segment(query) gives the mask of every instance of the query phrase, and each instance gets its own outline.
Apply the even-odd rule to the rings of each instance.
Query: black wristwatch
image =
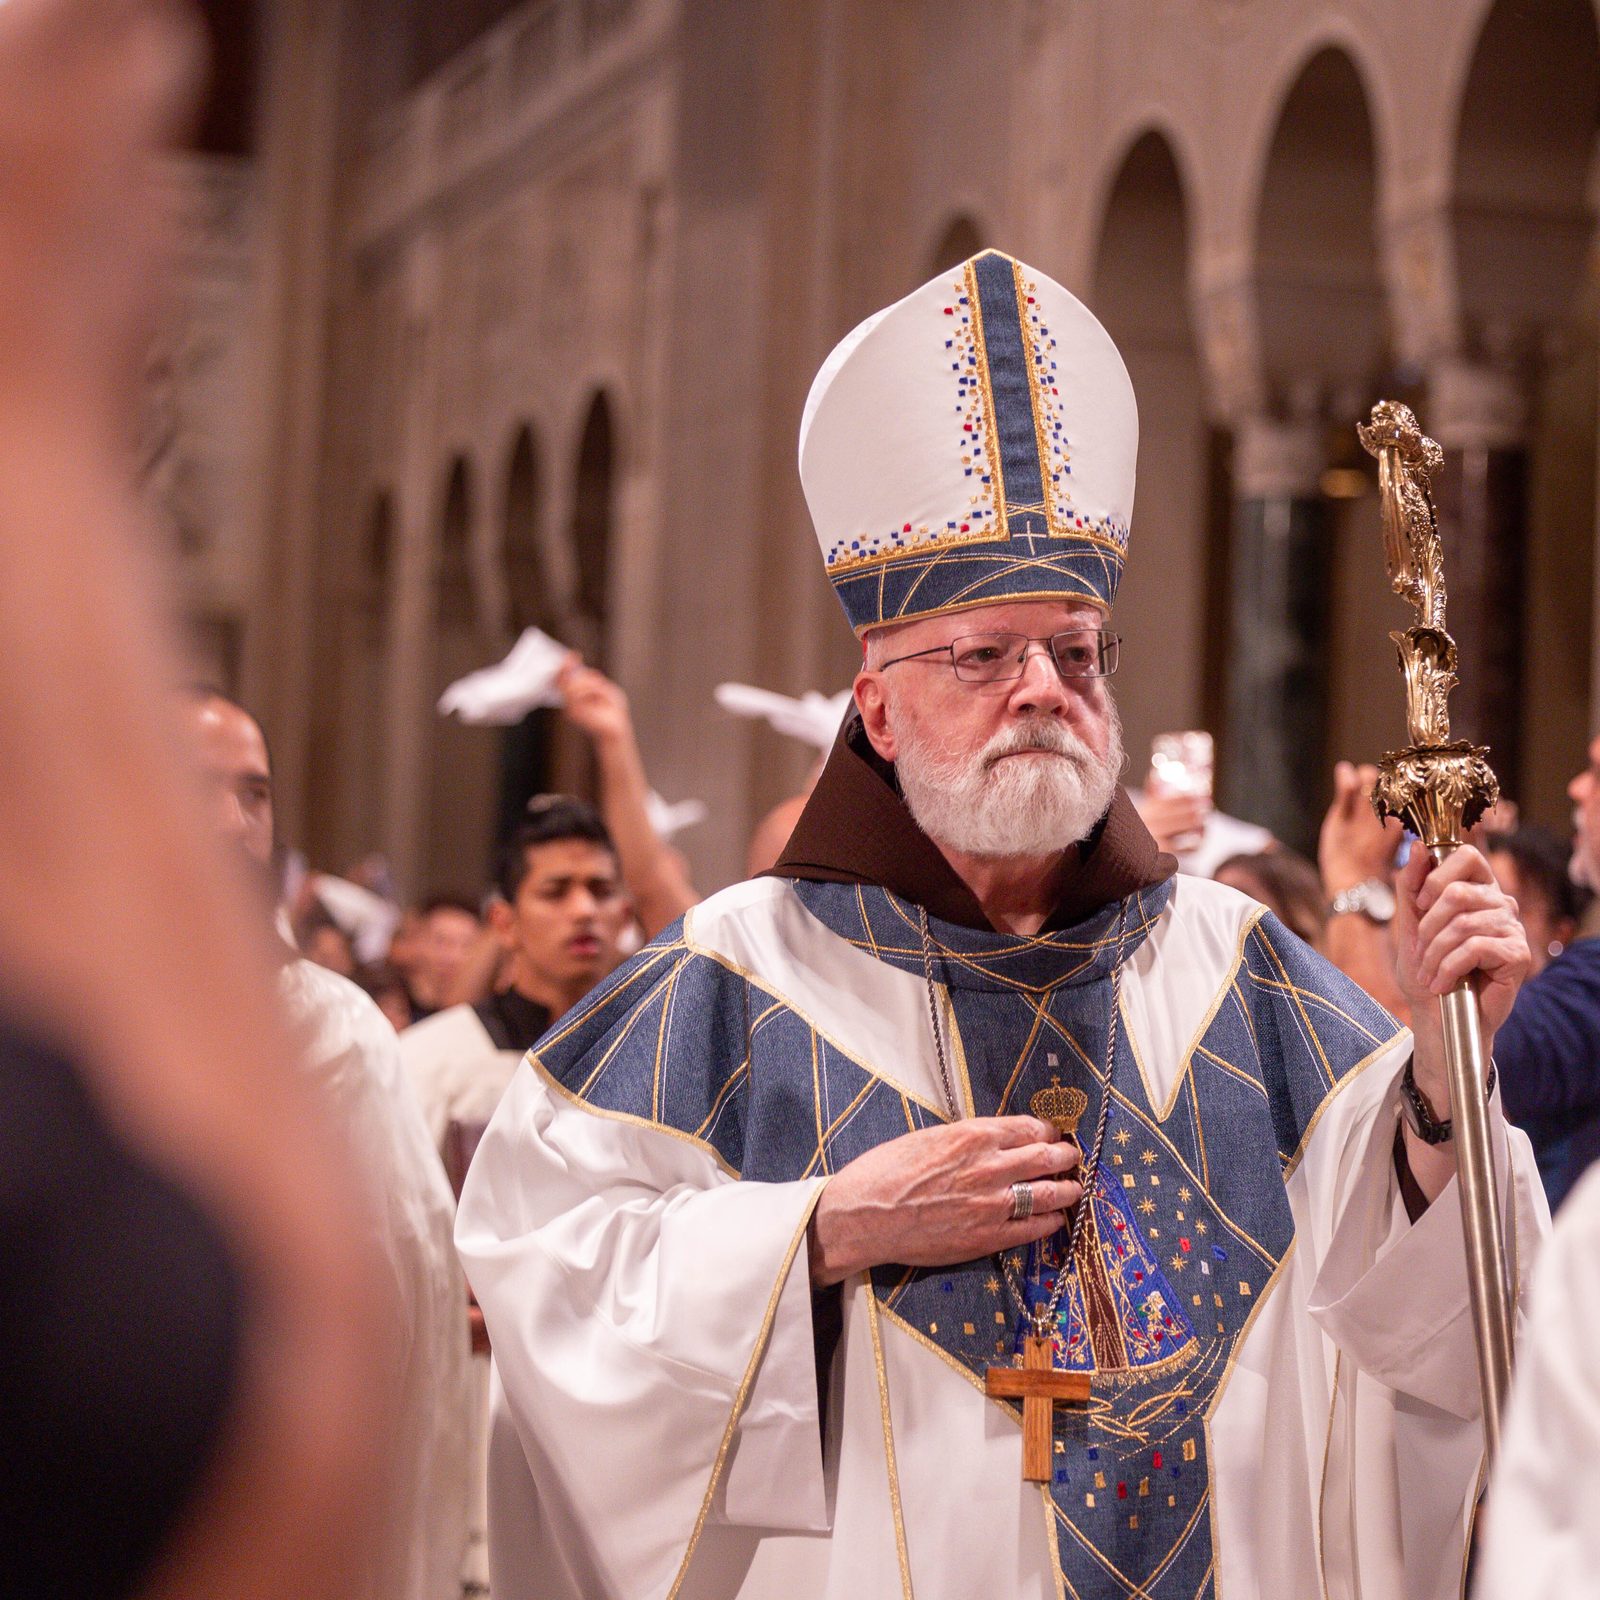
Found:
[[[1414,1057],[1408,1060],[1401,1081],[1401,1108],[1408,1125],[1419,1140],[1431,1146],[1450,1142],[1453,1137],[1453,1119],[1436,1120],[1414,1081]],[[1497,1081],[1497,1069],[1491,1058],[1485,1089],[1485,1102],[1493,1096]]]

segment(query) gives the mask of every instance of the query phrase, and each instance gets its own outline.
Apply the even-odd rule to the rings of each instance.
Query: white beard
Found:
[[[1035,717],[995,736],[974,758],[961,759],[907,737],[897,726],[896,772],[904,798],[917,824],[936,842],[976,857],[1041,856],[1056,852],[1085,837],[1108,810],[1123,764],[1120,718],[1109,696],[1108,750],[1103,761],[1062,724],[1049,717]],[[1052,755],[1006,759],[1009,752],[1033,749],[1052,751]]]

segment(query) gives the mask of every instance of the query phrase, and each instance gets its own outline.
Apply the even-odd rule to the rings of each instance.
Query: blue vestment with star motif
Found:
[[[1398,1027],[1384,1011],[1263,911],[1243,917],[1233,965],[1167,1102],[1154,1103],[1138,1054],[1142,1044],[1120,1019],[1109,1075],[1105,1065],[1114,962],[1135,969],[1141,949],[1166,912],[1172,885],[1162,881],[1071,927],[1028,939],[930,921],[936,991],[947,1021],[962,1115],[1026,1113],[1051,1087],[1076,1086],[1086,1099],[1079,1139],[1090,1146],[1107,1096],[1104,1137],[1079,1251],[1055,1324],[1056,1363],[1094,1378],[1086,1411],[1057,1410],[1053,1483],[1058,1558],[1067,1593],[1089,1594],[1109,1566],[1155,1597],[1211,1594],[1210,1470],[1204,1421],[1243,1332],[1295,1239],[1285,1181],[1319,1108],[1345,1077],[1396,1038]],[[876,1144],[943,1119],[943,1108],[895,1083],[891,1064],[857,1060],[815,1019],[716,953],[698,950],[679,926],[637,955],[539,1050],[540,1065],[587,1106],[664,1126],[707,1143],[742,1180],[775,1184],[832,1173]],[[938,1270],[880,1266],[871,1281],[882,1314],[980,1380],[988,1367],[1011,1362],[1026,1326],[1000,1262],[987,1258]],[[799,881],[780,891],[798,902],[792,910],[875,962],[920,981],[924,970],[918,908],[881,887]],[[1012,1260],[1030,1303],[1047,1299],[1066,1252],[1064,1232]]]

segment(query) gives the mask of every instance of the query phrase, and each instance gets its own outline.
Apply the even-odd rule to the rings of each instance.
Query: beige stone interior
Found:
[[[1375,493],[1350,428],[1380,393],[1410,398],[1442,441],[1488,436],[1527,444],[1531,476],[1526,617],[1525,764],[1509,783],[1532,817],[1562,824],[1565,786],[1593,721],[1597,404],[1594,144],[1600,110],[1600,39],[1592,0],[984,0],[739,0],[258,0],[253,54],[225,53],[222,98],[249,101],[242,131],[174,164],[187,215],[180,290],[153,365],[146,470],[171,532],[180,602],[205,665],[262,710],[275,743],[284,833],[328,868],[380,847],[409,891],[480,880],[500,804],[504,734],[446,725],[430,709],[440,687],[537,621],[601,661],[629,690],[655,787],[708,801],[712,820],[681,838],[705,890],[737,876],[752,822],[803,778],[806,751],[715,709],[711,687],[728,677],[793,692],[844,687],[857,655],[817,560],[793,465],[799,409],[816,364],[856,320],[982,244],[1020,254],[1087,298],[1122,345],[1141,398],[1143,436],[1119,690],[1137,779],[1152,734],[1218,717],[1230,499],[1252,475],[1309,474],[1337,506],[1328,756],[1371,758],[1400,735],[1401,699],[1384,634],[1406,620],[1382,580]],[[520,750],[552,785],[589,781],[582,745],[542,728]]]

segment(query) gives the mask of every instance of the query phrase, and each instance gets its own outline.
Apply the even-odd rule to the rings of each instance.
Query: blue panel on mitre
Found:
[[[1011,600],[1045,598],[1083,601],[1110,610],[1125,559],[1137,447],[1137,411],[1127,372],[1109,336],[1086,308],[1058,284],[1009,256],[985,252],[864,322],[831,353],[813,385],[802,422],[799,465],[830,579],[857,634],[888,623]]]

